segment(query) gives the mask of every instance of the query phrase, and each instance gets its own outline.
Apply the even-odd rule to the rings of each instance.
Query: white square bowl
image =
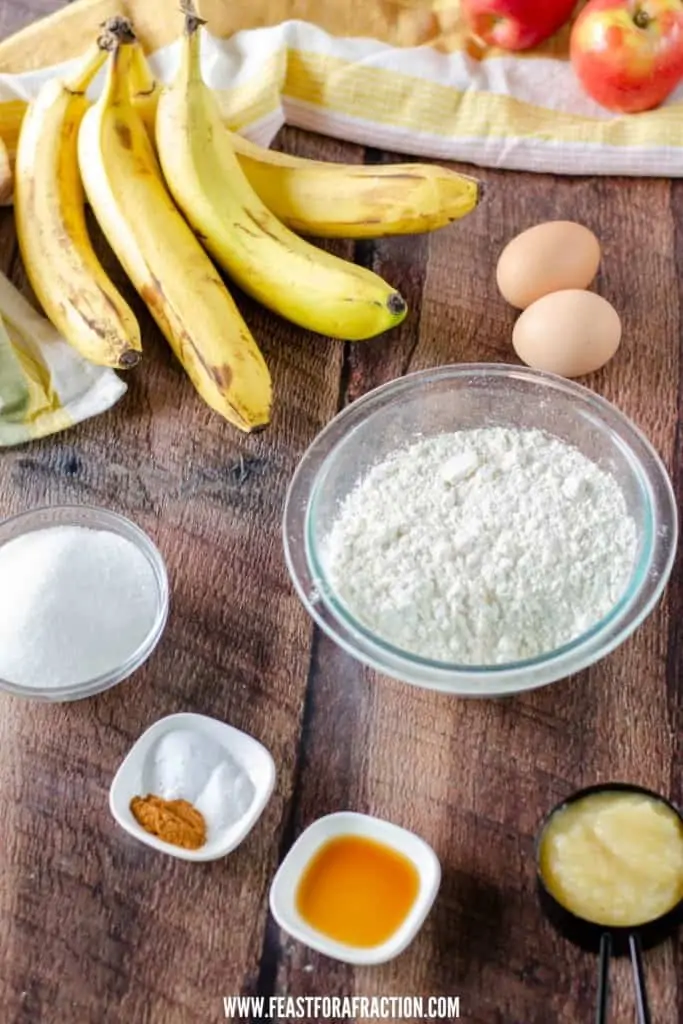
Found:
[[[109,799],[111,812],[119,825],[138,840],[159,851],[183,860],[201,862],[219,859],[234,850],[248,835],[263,811],[274,789],[276,777],[275,763],[268,750],[251,736],[229,725],[211,717],[190,713],[178,713],[159,720],[144,732],[133,746],[119,768],[112,782]],[[175,730],[191,731],[200,739],[205,738],[221,746],[247,773],[254,788],[254,794],[250,806],[239,820],[223,829],[198,850],[188,850],[166,842],[150,834],[138,824],[130,809],[132,797],[145,795],[148,790],[144,780],[147,761],[161,737]]]
[[[395,958],[413,941],[423,924],[435,900],[441,880],[440,862],[430,846],[414,833],[382,819],[354,812],[340,812],[320,818],[307,828],[292,846],[277,872],[270,890],[270,907],[275,920],[282,929],[307,946],[337,960],[356,965],[377,965]],[[419,876],[418,894],[405,920],[387,941],[375,947],[354,947],[329,938],[307,924],[296,909],[296,894],[303,873],[317,852],[327,841],[341,835],[357,835],[382,843],[407,857],[414,864]]]

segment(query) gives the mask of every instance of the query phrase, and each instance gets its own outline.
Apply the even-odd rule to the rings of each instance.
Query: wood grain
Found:
[[[515,233],[546,218],[574,218],[596,229],[605,253],[596,287],[624,315],[624,344],[613,364],[587,382],[635,420],[660,450],[682,494],[680,338],[683,306],[683,185],[662,181],[565,179],[464,168],[486,181],[486,201],[466,220],[431,236],[331,247],[388,277],[406,296],[412,311],[400,329],[372,343],[342,346],[295,329],[237,296],[272,368],[278,404],[270,430],[250,439],[236,433],[202,406],[94,227],[98,251],[141,317],[146,357],[124,400],[108,414],[55,437],[1,455],[0,515],[62,500],[108,506],[130,516],[156,539],[168,563],[173,595],[169,627],[155,656],[131,681],[98,698],[57,708],[0,698],[0,815],[5,823],[0,853],[0,1006],[11,1024],[186,1024],[223,1020],[222,995],[461,995],[462,1019],[480,1024],[572,1024],[592,1017],[596,965],[555,935],[539,914],[534,892],[533,839],[545,810],[577,786],[617,777],[652,786],[683,801],[683,586],[678,569],[661,605],[635,636],[597,667],[553,687],[505,701],[458,701],[398,684],[359,666],[313,629],[286,578],[279,523],[287,484],[304,449],[337,410],[373,387],[406,372],[451,361],[514,361],[509,339],[515,316],[495,292],[496,254]],[[347,808],[378,814],[415,830],[435,847],[445,872],[438,902],[419,938],[399,960],[382,968],[356,970],[320,957],[280,933],[268,913],[268,888],[277,864],[306,825],[323,814]],[[183,709],[214,715],[254,734],[272,750],[279,770],[276,794],[254,832],[234,855],[211,866],[187,865],[155,854],[125,837],[110,818],[106,798],[112,775],[133,740],[158,717]],[[654,1021],[683,1021],[683,950],[679,939],[646,956]],[[291,152],[322,159],[380,162],[398,158],[285,129],[277,144]],[[0,211],[0,266],[29,294],[17,253],[11,210]],[[58,5],[50,0],[0,3],[0,31],[5,32]],[[634,1020],[632,983],[626,963],[614,965],[613,1021]]]

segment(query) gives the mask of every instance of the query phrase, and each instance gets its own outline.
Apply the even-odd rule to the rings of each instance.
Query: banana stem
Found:
[[[185,32],[191,36],[198,31],[200,27],[206,24],[206,20],[198,16],[194,0],[181,0],[181,11],[185,16]]]
[[[104,31],[98,40],[98,44],[102,51],[110,54],[105,85],[100,99],[100,103],[124,106],[131,103],[131,75],[134,62],[133,54],[139,46],[131,22],[126,18],[119,16],[107,20],[103,25]]]
[[[85,93],[90,84],[106,59],[106,52],[100,47],[99,42],[94,44],[87,50],[76,71],[64,79],[64,88],[69,92],[75,95],[79,95]]]
[[[143,96],[148,97],[152,95],[156,88],[156,81],[151,72],[149,64],[143,51],[141,45],[134,45],[132,54],[131,85],[133,94],[137,97]]]
[[[182,44],[181,60],[179,81],[192,82],[203,82],[201,70],[201,57],[200,53],[201,43],[201,34],[199,30],[204,23],[200,19],[196,19],[191,15],[186,15],[185,35]]]
[[[132,22],[128,18],[118,15],[104,21],[101,26],[104,30],[98,41],[99,48],[110,51],[114,50],[122,44],[131,44],[136,42],[136,36],[134,31]]]
[[[185,35],[185,44],[182,49],[181,66],[181,74],[188,82],[203,82],[201,71],[200,42],[200,29],[207,24],[205,20],[198,16],[194,0],[181,0],[181,10],[185,17],[184,31]]]

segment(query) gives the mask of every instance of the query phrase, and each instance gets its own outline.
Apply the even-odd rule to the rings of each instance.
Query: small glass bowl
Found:
[[[76,526],[115,533],[131,542],[144,555],[153,571],[157,586],[157,606],[154,621],[147,636],[122,664],[99,676],[76,684],[60,687],[26,687],[0,678],[0,690],[24,698],[50,702],[65,702],[89,697],[104,691],[129,678],[150,656],[160,640],[168,618],[169,602],[169,589],[166,569],[161,554],[148,536],[130,520],[109,510],[88,506],[75,506],[66,505],[41,508],[13,516],[0,523],[0,546],[20,536],[52,526]]]
[[[540,687],[585,669],[615,649],[644,621],[660,598],[674,563],[678,532],[677,509],[669,476],[658,454],[637,427],[614,406],[585,387],[556,376],[522,367],[499,364],[462,364],[418,372],[379,387],[342,411],[315,439],[298,466],[287,494],[283,524],[285,557],[296,591],[311,616],[324,632],[355,659],[393,678],[424,687],[466,697],[504,696]],[[422,438],[447,432],[483,427],[538,429],[571,444],[613,477],[621,488],[637,529],[638,545],[633,571],[627,589],[610,613],[582,635],[562,647],[532,659],[501,665],[465,665],[430,660],[397,648],[356,621],[325,578],[320,548],[346,496],[373,466],[394,451]]]

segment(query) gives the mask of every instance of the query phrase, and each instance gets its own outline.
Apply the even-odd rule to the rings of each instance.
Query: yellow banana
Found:
[[[104,234],[200,395],[209,406],[243,431],[264,427],[270,419],[271,385],[269,372],[258,348],[219,275],[174,204],[162,180],[153,149],[142,120],[131,101],[128,79],[136,43],[129,22],[120,18],[108,23],[112,46],[103,93],[83,119],[79,136],[79,162],[87,196]]]
[[[361,340],[379,334],[404,319],[407,307],[402,297],[376,274],[318,249],[293,234],[265,206],[250,185],[238,162],[230,134],[222,123],[214,95],[202,81],[199,54],[200,20],[187,14],[180,68],[176,80],[159,96],[156,124],[157,149],[164,175],[174,197],[207,249],[245,291],[274,311],[302,327],[344,340]]]
[[[480,185],[475,179],[436,165],[413,163],[374,166],[341,164],[309,160],[264,148],[237,134],[232,134],[231,140],[242,168],[252,187],[267,208],[290,229],[301,234],[329,238],[369,238],[418,233],[435,230],[463,217],[475,208],[480,198]],[[137,49],[132,86],[145,124],[153,123],[159,91],[142,50]]]
[[[439,166],[419,163],[383,165],[349,165],[312,161],[265,149],[238,135],[233,135],[232,140],[241,165],[252,187],[272,213],[294,231],[319,237],[370,238],[419,233],[435,230],[463,217],[475,208],[479,200],[480,186],[476,180]]]
[[[144,123],[150,138],[154,146],[155,125],[157,105],[161,87],[152,74],[150,66],[141,45],[137,44],[132,49],[130,54],[129,87],[133,104]]]
[[[51,321],[77,351],[94,363],[119,368],[129,368],[139,363],[141,348],[139,327],[131,309],[110,281],[93,250],[86,226],[83,191],[78,169],[77,142],[78,129],[87,105],[84,92],[103,62],[105,54],[94,44],[73,77],[48,81],[29,108],[22,125],[16,158],[15,211],[18,240],[27,275],[37,297]]]
[[[159,89],[152,75],[141,47],[134,63],[133,75],[135,95],[134,102],[153,136],[155,115]],[[16,155],[17,146],[23,120],[28,109],[28,103],[23,100],[4,101],[1,105],[0,133],[11,172]],[[2,183],[5,172],[5,159],[0,153],[0,205],[11,203],[11,191],[7,195],[2,189]],[[88,100],[86,106],[91,106]]]
[[[3,138],[0,136],[0,205],[6,205],[12,202],[13,192],[13,173],[8,150]]]
[[[481,196],[481,185],[474,179],[438,165],[415,163],[368,166],[309,160],[262,147],[235,133],[231,139],[242,168],[254,190],[268,209],[294,232],[318,237],[373,238],[433,231],[463,217],[475,208]],[[131,78],[135,104],[152,136],[160,90],[151,73],[142,49],[137,48]],[[11,188],[5,196],[1,187],[4,179],[11,185],[11,170],[4,175],[0,154],[0,205],[11,200]],[[11,144],[16,130],[9,116],[1,127],[6,130]],[[221,118],[227,125],[225,112],[221,111]]]
[[[22,123],[28,108],[28,103],[24,100],[5,101],[2,105],[2,118],[0,122],[0,131],[11,162],[13,164]]]

